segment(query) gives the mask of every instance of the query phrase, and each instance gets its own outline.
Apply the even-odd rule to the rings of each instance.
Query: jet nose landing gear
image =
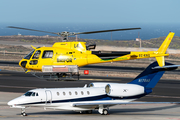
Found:
[[[25,113],[25,108],[24,108],[22,109],[21,110],[21,116],[27,116],[26,111]]]

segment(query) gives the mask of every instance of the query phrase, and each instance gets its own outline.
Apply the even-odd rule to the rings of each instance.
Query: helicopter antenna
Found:
[[[78,39],[76,34],[76,36],[76,42]]]
[[[55,34],[63,37],[63,41],[62,39],[63,42],[68,41],[68,36],[73,36],[81,34],[89,34],[98,33],[107,32],[120,31],[133,30],[142,29],[140,28],[131,28],[117,29],[105,30],[97,31],[83,32],[77,32],[79,33],[71,32],[66,32],[68,31],[60,32],[55,33],[57,32],[51,32],[39,30],[32,29],[19,27],[12,26],[8,26],[8,28],[20,29],[25,30],[35,31],[38,32],[42,32],[46,33]]]

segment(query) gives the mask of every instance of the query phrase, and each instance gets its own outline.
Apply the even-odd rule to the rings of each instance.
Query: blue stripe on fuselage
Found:
[[[105,94],[103,95],[95,96],[80,98],[71,99],[61,100],[53,100],[52,103],[58,103],[73,102],[78,102],[93,101],[98,101],[113,100],[118,100],[133,99],[137,99],[142,97],[146,95],[146,93],[143,94],[134,96],[126,97],[121,97],[123,98],[119,97],[112,97]],[[44,104],[47,102],[45,101],[41,102],[37,102],[22,104],[15,104],[18,105],[23,105],[38,104]]]

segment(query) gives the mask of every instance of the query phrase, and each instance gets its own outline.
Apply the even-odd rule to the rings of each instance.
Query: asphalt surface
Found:
[[[106,81],[120,83],[125,83],[129,82],[133,80],[133,78],[128,78],[110,77],[106,77],[86,76],[80,76],[80,80],[78,81],[48,81],[44,79],[39,79],[35,77],[28,73],[18,72],[6,71],[2,70],[1,72],[0,70],[0,92],[11,92],[24,93],[31,89],[40,88],[51,88],[78,87],[82,87],[86,84],[88,84],[92,82],[108,82]],[[153,91],[154,92],[149,95],[138,100],[143,101],[150,101],[155,102],[153,101],[162,102],[180,102],[180,80],[160,80],[156,86],[153,90]]]
[[[98,111],[93,111],[93,114],[81,114],[71,111],[65,111],[53,110],[49,109],[46,111],[43,110],[43,108],[33,108],[25,110],[29,116],[23,117],[20,116],[20,109],[12,109],[7,106],[6,102],[17,97],[31,89],[38,88],[53,88],[76,87],[82,87],[86,84],[93,82],[108,82],[125,83],[129,82],[133,80],[133,78],[108,77],[86,76],[80,76],[80,81],[49,81],[42,79],[35,78],[35,77],[28,73],[26,74],[22,72],[16,72],[0,70],[0,103],[2,102],[4,104],[0,104],[0,119],[5,119],[9,120],[14,119],[36,119],[49,120],[53,119],[83,120],[104,119],[104,120],[108,119],[115,120],[119,119],[128,120],[145,120],[143,119],[150,120],[159,120],[165,119],[180,120],[180,105],[157,104],[141,105],[123,105],[111,107],[109,113],[111,115],[103,116],[99,115]],[[180,80],[165,80],[161,79],[153,90],[151,94],[139,99],[138,101],[161,102],[180,102]],[[82,70],[88,69],[89,70],[108,71],[141,72],[145,69],[144,68],[136,67],[129,67],[109,66],[91,65],[80,68]],[[10,66],[18,66],[18,62],[0,61],[0,65],[3,66],[9,65]],[[179,74],[179,70],[174,71],[168,71],[167,74]]]
[[[10,108],[7,106],[1,106],[0,111],[0,119],[7,120],[99,120],[148,120],[179,120],[180,118],[180,114],[179,116],[180,110],[180,105],[154,104],[155,105],[149,104],[145,105],[119,105],[111,107],[110,106],[109,115],[100,115],[97,110],[92,112],[94,113],[90,114],[80,114],[79,112],[69,111],[64,111],[49,109],[45,110],[42,108],[37,107],[26,109],[26,114],[27,112],[28,116],[22,117],[20,114],[21,110],[16,108]]]

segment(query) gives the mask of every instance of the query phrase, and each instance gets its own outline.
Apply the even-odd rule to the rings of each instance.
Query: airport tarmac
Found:
[[[110,106],[109,115],[100,115],[97,110],[92,112],[94,113],[90,114],[81,114],[78,112],[70,111],[66,111],[49,109],[45,110],[42,108],[33,107],[26,109],[27,116],[24,116],[24,117],[20,115],[21,111],[21,109],[14,108],[10,108],[6,105],[1,103],[0,108],[0,119],[10,120],[15,119],[22,120],[26,119],[27,120],[32,120],[36,119],[41,120],[52,120],[56,119],[63,120],[95,120],[97,119],[110,120],[108,119],[115,120],[119,119],[124,120],[180,120],[180,105],[170,104],[149,104],[141,105],[143,104],[129,105],[118,105],[111,107]],[[0,95],[3,96],[4,100],[9,100],[22,94],[18,93],[0,92]]]
[[[49,109],[45,110],[42,108],[30,108],[26,110],[28,116],[24,117],[20,116],[21,111],[20,109],[10,108],[6,105],[8,101],[17,97],[23,94],[27,91],[31,89],[37,88],[68,87],[82,87],[86,84],[93,82],[102,81],[109,81],[113,82],[124,83],[128,82],[132,80],[132,78],[105,77],[85,76],[81,76],[80,81],[48,81],[36,78],[30,74],[26,74],[22,72],[3,71],[3,69],[0,73],[0,119],[5,119],[9,120],[14,119],[29,119],[27,120],[35,119],[39,119],[48,120],[55,119],[72,120],[70,119],[76,120],[87,119],[85,120],[92,119],[110,119],[115,120],[113,119],[138,120],[145,120],[143,119],[152,120],[167,120],[180,120],[180,105],[170,104],[157,104],[135,105],[118,105],[110,108],[109,115],[105,116],[98,113],[99,112],[94,110],[92,114],[81,114],[77,112],[71,111],[67,111],[53,110]],[[153,89],[153,93],[149,95],[138,100],[138,101],[159,102],[180,102],[180,80],[163,80],[163,79],[158,82],[157,86]]]

